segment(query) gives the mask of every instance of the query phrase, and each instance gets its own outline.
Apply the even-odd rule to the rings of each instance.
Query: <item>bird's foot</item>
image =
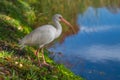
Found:
[[[37,66],[42,67],[42,64],[40,63],[37,64],[39,65]]]
[[[49,66],[51,65],[45,62],[43,62],[42,65]]]
[[[52,67],[53,69],[53,66],[45,62],[43,62],[42,65],[47,67],[51,69]]]
[[[41,67],[45,66],[49,67],[50,65],[48,63],[44,62],[42,63],[38,62],[38,66]]]

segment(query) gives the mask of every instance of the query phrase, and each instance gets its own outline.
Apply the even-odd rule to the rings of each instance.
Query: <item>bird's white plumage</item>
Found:
[[[22,44],[27,45],[36,45],[40,47],[42,47],[47,44],[53,41],[55,38],[56,29],[51,25],[46,25],[39,27],[31,32],[31,33],[25,36],[21,41]]]
[[[27,45],[35,45],[40,47],[38,48],[40,48],[47,44],[51,42],[56,38],[59,37],[62,31],[62,28],[60,23],[58,22],[60,21],[59,18],[59,17],[63,17],[61,15],[57,14],[53,16],[53,21],[55,26],[49,25],[44,25],[39,27],[34,30],[29,34],[24,37],[20,42],[20,43],[22,46]]]

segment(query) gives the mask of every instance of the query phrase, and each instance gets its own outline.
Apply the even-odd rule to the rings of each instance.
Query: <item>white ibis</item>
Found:
[[[20,43],[22,46],[29,45],[34,45],[39,47],[34,54],[38,57],[39,50],[41,50],[43,61],[44,62],[41,64],[48,65],[50,64],[47,64],[44,57],[44,53],[43,49],[45,45],[49,44],[51,42],[55,39],[59,37],[62,32],[62,27],[60,23],[59,24],[60,21],[65,23],[73,29],[74,32],[74,30],[71,24],[67,21],[59,14],[55,14],[53,17],[54,26],[52,25],[44,25],[37,28],[27,35],[21,40],[20,39]],[[40,61],[40,60],[38,60],[38,61],[41,66]]]

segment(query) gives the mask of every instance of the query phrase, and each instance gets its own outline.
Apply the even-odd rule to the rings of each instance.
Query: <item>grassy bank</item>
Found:
[[[9,52],[1,51],[0,54],[0,80],[81,80],[83,79],[75,75],[70,71],[67,69],[62,65],[55,64],[51,59],[46,56],[46,59],[49,64],[55,67],[49,67],[43,66],[45,67],[39,67],[36,62],[36,60],[33,62],[31,58],[27,56],[19,56],[14,54],[14,52]]]
[[[41,26],[46,20],[45,21],[45,16],[41,17],[37,22],[37,18],[35,18],[40,16],[37,16],[37,12],[35,12],[34,8],[30,6],[30,4],[21,0],[16,0],[12,1],[8,0],[4,0],[0,1],[0,80],[81,80],[83,79],[75,75],[69,70],[63,66],[64,65],[53,63],[55,62],[48,57],[49,52],[46,49],[45,52],[45,56],[46,60],[52,67],[45,67],[47,66],[39,67],[37,60],[33,53],[35,50],[35,48],[29,47],[27,47],[22,50],[20,48],[18,44],[18,41],[24,36],[30,32],[34,27],[36,25],[40,22]],[[39,58],[41,59],[41,54]]]

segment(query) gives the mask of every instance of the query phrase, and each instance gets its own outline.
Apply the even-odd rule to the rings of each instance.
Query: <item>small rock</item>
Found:
[[[19,62],[15,62],[16,66],[18,63]]]
[[[23,67],[23,63],[22,65],[20,62],[19,67]]]

